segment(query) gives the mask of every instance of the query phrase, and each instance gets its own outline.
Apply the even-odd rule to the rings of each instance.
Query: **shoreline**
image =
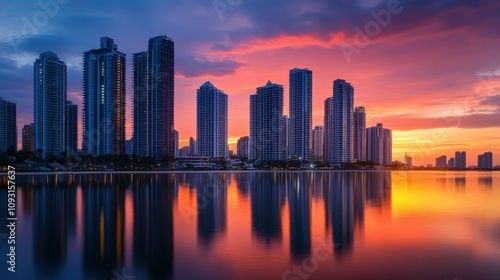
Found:
[[[358,169],[360,170],[196,170],[174,171],[100,171],[58,171],[26,172],[17,172],[15,176],[58,175],[108,175],[106,174],[115,175],[129,175],[152,174],[205,174],[214,173],[227,174],[250,173],[333,173],[350,172],[348,173],[357,172],[375,173],[398,172],[431,172],[429,171],[438,172],[491,172],[500,171],[500,170],[364,170]],[[6,175],[8,172],[0,172],[0,175]]]

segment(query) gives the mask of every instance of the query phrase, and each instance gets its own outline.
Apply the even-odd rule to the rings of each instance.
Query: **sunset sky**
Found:
[[[332,95],[332,84],[335,79],[345,79],[355,87],[355,106],[366,106],[368,127],[381,123],[393,131],[394,160],[403,160],[405,151],[412,154],[415,165],[435,164],[435,158],[441,155],[453,156],[456,150],[467,150],[467,165],[477,165],[477,155],[489,151],[494,153],[494,165],[500,165],[500,27],[500,1],[397,0],[272,0],[216,0],[108,1],[45,0],[37,1],[3,0],[0,5],[0,96],[17,103],[19,149],[22,125],[33,122],[33,63],[41,52],[53,51],[68,65],[68,100],[78,103],[81,115],[82,83],[82,53],[99,46],[99,37],[106,36],[113,38],[120,51],[127,54],[127,139],[132,136],[132,54],[146,50],[149,38],[165,34],[174,40],[176,49],[175,126],[180,134],[182,148],[190,137],[196,137],[196,89],[208,80],[229,95],[229,149],[236,149],[234,144],[239,137],[249,135],[249,96],[269,80],[285,86],[285,111],[288,115],[288,71],[295,67],[312,69],[313,73],[313,125],[323,125],[324,100]],[[45,9],[38,3],[48,3]]]

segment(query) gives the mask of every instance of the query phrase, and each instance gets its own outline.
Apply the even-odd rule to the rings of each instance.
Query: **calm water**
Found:
[[[439,280],[500,279],[500,173],[452,172],[397,172],[218,173],[63,175],[17,176],[18,187],[17,262],[15,275],[7,271],[7,257],[6,226],[0,227],[1,279],[113,279],[121,280],[144,279],[431,279]],[[6,221],[6,180],[2,175],[0,195],[0,221]]]

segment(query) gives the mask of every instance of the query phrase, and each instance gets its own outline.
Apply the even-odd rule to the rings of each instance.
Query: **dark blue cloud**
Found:
[[[223,76],[230,75],[235,73],[237,69],[244,66],[244,64],[239,62],[228,59],[219,60],[211,61],[203,57],[195,57],[185,55],[187,56],[181,56],[177,58],[177,72],[188,78],[194,78],[208,75],[213,76]]]

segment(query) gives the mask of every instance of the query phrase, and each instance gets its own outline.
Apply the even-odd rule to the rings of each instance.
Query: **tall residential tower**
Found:
[[[196,142],[198,154],[200,156],[205,156],[213,158],[220,158],[227,157],[228,153],[227,147],[228,133],[227,127],[228,125],[228,96],[223,91],[218,89],[211,82],[205,82],[197,91],[197,138]]]
[[[289,97],[290,127],[289,152],[291,157],[299,159],[308,160],[312,159],[312,71],[308,69],[300,69],[296,68],[289,71],[289,87],[290,93]]]
[[[269,160],[284,160],[283,155],[282,129],[283,105],[283,85],[274,84],[269,81],[265,86],[257,88],[257,93],[250,96],[250,159],[266,161]]]
[[[4,152],[11,148],[17,149],[17,137],[16,114],[17,108],[15,103],[7,101],[0,97],[0,152]]]
[[[356,107],[354,111],[354,132],[353,136],[354,140],[354,159],[360,161],[366,161],[366,116],[365,107]]]
[[[100,38],[100,48],[91,50],[84,53],[83,70],[83,135],[82,150],[91,155],[120,154],[125,153],[125,110],[126,80],[125,76],[126,70],[125,54],[118,51],[117,46],[111,38],[105,37]]]
[[[65,150],[65,129],[67,84],[66,79],[67,75],[66,64],[58,58],[56,54],[52,52],[43,52],[34,63],[34,115],[35,137],[35,151],[39,149],[43,149],[43,155],[51,154],[58,155]]]
[[[346,82],[345,80],[338,79],[334,81],[333,88],[333,157],[330,162],[338,164],[341,163],[352,162],[354,157],[354,141],[353,137],[354,131],[353,112],[354,106],[354,89],[351,84]]]

